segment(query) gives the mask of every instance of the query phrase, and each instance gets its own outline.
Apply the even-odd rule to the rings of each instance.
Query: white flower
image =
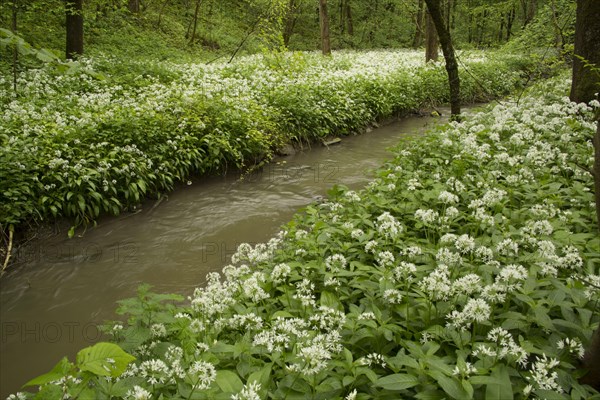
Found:
[[[431,273],[427,277],[423,278],[419,286],[431,300],[445,300],[451,295],[451,283],[449,279],[449,275],[448,266],[441,264]]]
[[[389,267],[394,263],[395,259],[394,255],[389,251],[383,251],[378,253],[375,257],[378,263],[381,267],[385,268]]]
[[[291,272],[291,270],[290,266],[284,263],[280,263],[280,264],[275,265],[271,274],[274,283],[281,283],[285,281],[289,276]]]
[[[216,380],[216,370],[213,364],[208,362],[200,361],[196,361],[192,363],[187,372],[187,374],[196,389],[204,390],[210,388],[211,384]]]
[[[356,240],[357,240],[362,236],[364,235],[364,232],[360,229],[353,229],[351,233],[351,237]]]
[[[499,254],[506,256],[514,256],[518,255],[519,247],[518,243],[509,238],[502,241],[497,245],[496,249]]]
[[[339,254],[335,254],[333,255],[328,257],[325,262],[327,270],[332,271],[330,272],[335,273],[345,269],[347,265],[347,261],[345,257],[343,255]]]
[[[383,236],[387,238],[393,238],[400,234],[403,230],[403,226],[388,212],[383,212],[377,219],[377,231]]]
[[[259,393],[261,389],[261,384],[257,382],[253,381],[245,385],[243,389],[237,394],[231,396],[231,400],[261,400]]]
[[[422,221],[425,224],[431,225],[435,223],[439,218],[439,214],[437,211],[430,209],[425,210],[421,209],[418,209],[415,213],[415,218]]]
[[[459,236],[454,243],[455,246],[459,252],[459,253],[463,254],[467,254],[471,252],[475,249],[475,241],[472,237],[467,234],[462,234],[464,235]]]
[[[127,399],[138,400],[148,400],[152,398],[152,394],[148,391],[141,387],[137,385],[136,384],[133,388],[128,391],[127,390],[126,397]]]
[[[447,204],[454,204],[458,203],[459,199],[458,196],[450,192],[447,191],[443,191],[439,194],[438,198],[442,203]]]
[[[400,304],[402,300],[402,294],[399,290],[395,289],[388,289],[383,293],[383,297],[388,303],[393,304]]]
[[[151,325],[150,329],[152,336],[158,338],[163,337],[167,335],[167,331],[165,325],[161,323],[159,323]]]
[[[551,370],[559,365],[559,361],[555,359],[548,359],[544,353],[542,357],[538,357],[531,367],[530,376],[526,377],[529,380],[541,390],[548,390],[563,393],[564,389],[558,384],[558,373]]]

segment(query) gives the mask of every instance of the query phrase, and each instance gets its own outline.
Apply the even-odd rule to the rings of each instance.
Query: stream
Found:
[[[241,242],[254,243],[267,241],[300,209],[326,193],[334,184],[342,184],[354,189],[361,189],[373,176],[373,171],[393,155],[386,149],[397,144],[403,135],[420,133],[444,119],[428,117],[408,117],[361,135],[342,138],[342,143],[328,147],[317,146],[291,156],[281,157],[261,170],[239,181],[239,174],[191,180],[159,203],[149,202],[137,213],[102,220],[96,228],[90,229],[81,237],[66,238],[66,232],[31,243],[18,255],[22,263],[0,281],[0,397],[5,398],[30,379],[48,371],[66,354],[72,361],[77,351],[102,339],[97,326],[106,320],[118,319],[115,313],[117,300],[134,296],[140,283],[149,283],[155,292],[169,292],[190,295],[195,287],[204,285],[206,272],[220,271]]]

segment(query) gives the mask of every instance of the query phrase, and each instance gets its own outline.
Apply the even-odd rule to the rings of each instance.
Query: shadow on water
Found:
[[[344,138],[338,146],[320,147],[280,159],[241,181],[233,176],[197,180],[172,193],[156,207],[150,206],[136,214],[105,220],[82,237],[68,239],[61,234],[30,245],[20,256],[24,263],[0,282],[1,360],[0,396],[4,397],[19,390],[20,386],[31,378],[48,371],[66,354],[72,359],[78,350],[101,339],[97,325],[108,319],[115,319],[116,300],[133,296],[138,285],[149,282],[157,292],[170,292],[190,295],[194,287],[203,285],[207,271],[220,271],[241,242],[255,243],[267,241],[300,209],[326,193],[333,184],[343,184],[357,190],[365,185],[385,159],[391,158],[388,148],[397,144],[402,136],[422,132],[441,120],[429,117],[409,117],[377,129],[367,134]]]

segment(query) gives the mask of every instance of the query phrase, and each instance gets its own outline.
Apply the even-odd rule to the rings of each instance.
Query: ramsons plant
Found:
[[[94,377],[82,369],[55,367],[50,379],[38,378],[30,384],[41,384],[41,392],[54,391],[69,399],[84,391],[94,398],[155,399],[401,399],[600,399],[598,392],[577,382],[583,372],[578,365],[591,334],[600,321],[600,249],[590,186],[592,113],[600,104],[572,104],[565,95],[569,81],[561,79],[545,83],[518,104],[505,102],[420,138],[401,143],[396,156],[367,188],[359,193],[336,186],[326,203],[307,207],[276,238],[258,246],[241,245],[222,274],[210,273],[205,287],[197,288],[184,304],[174,304],[175,296],[150,294],[145,286],[137,298],[122,302],[120,311],[128,321],[110,324],[107,330],[122,349],[136,357],[119,376],[110,374],[110,368]],[[10,398],[44,398],[42,394],[19,393]]]
[[[395,112],[412,110],[428,103],[445,101],[448,97],[443,66],[439,64],[425,65],[419,52],[342,52],[327,60],[313,53],[288,53],[244,57],[230,64],[180,64],[123,61],[107,58],[81,60],[77,69],[66,75],[51,69],[34,69],[22,72],[17,81],[18,93],[14,93],[11,78],[0,76],[0,186],[0,225],[3,229],[35,219],[67,217],[77,225],[88,224],[104,213],[116,214],[140,203],[145,197],[172,189],[176,182],[186,181],[190,175],[232,167],[244,169],[263,164],[283,142],[313,141],[331,134],[348,134],[362,129],[375,119],[388,116]],[[519,70],[513,68],[516,57],[472,53],[463,57],[471,73],[464,76],[464,99],[472,101],[506,94],[519,83]]]

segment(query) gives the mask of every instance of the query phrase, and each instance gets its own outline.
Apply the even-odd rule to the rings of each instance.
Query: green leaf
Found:
[[[35,378],[29,381],[23,385],[23,387],[43,385],[48,383],[62,378],[68,375],[71,375],[74,365],[68,361],[67,357],[65,357],[56,364],[50,372],[46,373]]]
[[[406,374],[393,374],[378,379],[375,385],[382,388],[386,390],[403,390],[418,385],[419,381],[417,377],[412,375]]]
[[[510,378],[508,368],[503,364],[499,364],[492,369],[491,378],[494,380],[486,385],[486,400],[513,400],[513,395],[512,384]]]
[[[77,365],[81,371],[87,371],[100,376],[105,376],[118,377],[124,372],[128,364],[135,360],[135,357],[125,352],[122,348],[117,345],[112,343],[101,342],[89,347],[82,349],[77,355]]]
[[[320,302],[322,306],[328,307],[336,310],[343,311],[344,309],[343,305],[341,303],[336,295],[332,293],[327,291],[323,291],[321,294]]]
[[[243,389],[244,385],[240,378],[235,372],[228,370],[218,370],[216,377],[216,383],[219,388],[224,392],[229,393],[235,393],[239,392]]]
[[[429,375],[435,379],[443,390],[449,395],[453,398],[457,400],[466,400],[472,398],[472,393],[470,396],[469,394],[462,385],[457,379],[451,378],[438,371],[428,371]]]
[[[258,371],[255,372],[250,375],[247,380],[247,383],[254,382],[258,382],[261,386],[261,390],[267,389],[271,381],[270,378],[272,368],[272,364],[270,363]]]

